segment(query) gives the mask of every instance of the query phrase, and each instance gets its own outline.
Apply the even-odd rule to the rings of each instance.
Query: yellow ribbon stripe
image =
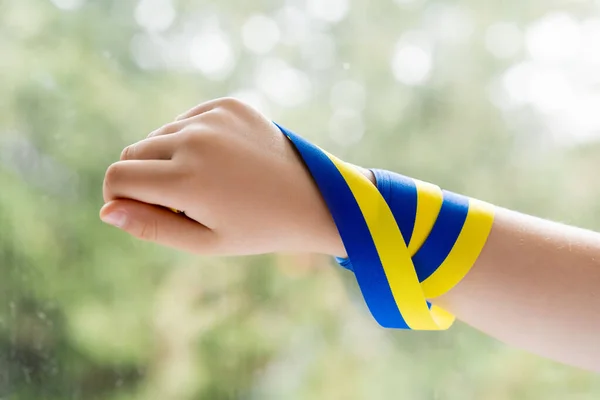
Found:
[[[412,258],[425,241],[434,225],[437,217],[442,205],[443,199],[442,191],[438,186],[425,182],[414,179],[417,190],[417,210],[413,233],[410,241],[408,245],[408,250]]]
[[[422,289],[415,271],[413,263],[400,231],[388,205],[377,189],[368,179],[345,163],[329,153],[325,153],[338,169],[353,193],[366,221],[376,247],[393,295],[398,308],[409,327],[414,330],[439,330],[446,329],[453,323],[453,317],[438,307],[429,309]]]
[[[426,296],[429,299],[443,295],[451,289],[463,279],[469,271],[478,257],[486,242],[492,227],[494,219],[494,209],[490,204],[474,199],[469,199],[469,211],[466,219],[459,236],[450,252],[444,261],[433,274],[421,283]]]

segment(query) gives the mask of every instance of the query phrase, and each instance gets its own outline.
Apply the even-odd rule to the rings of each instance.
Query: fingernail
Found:
[[[119,211],[115,211],[103,216],[102,219],[105,223],[115,226],[119,228],[123,228],[125,225],[127,221],[127,216],[125,212]]]

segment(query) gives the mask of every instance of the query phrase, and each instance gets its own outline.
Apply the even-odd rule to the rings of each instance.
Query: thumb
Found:
[[[100,217],[103,222],[117,227],[137,238],[147,241],[154,242],[161,245],[194,253],[212,253],[216,250],[215,242],[216,235],[207,227],[187,217],[183,214],[178,214],[162,207],[132,200],[120,199],[106,203],[100,211]]]

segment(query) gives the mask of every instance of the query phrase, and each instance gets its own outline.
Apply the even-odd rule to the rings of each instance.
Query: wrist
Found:
[[[373,184],[375,185],[377,184],[376,179],[374,174],[370,169],[366,169],[361,167],[359,167],[359,171]]]
[[[377,183],[376,178],[373,172],[369,169],[351,164],[347,163],[350,165],[368,179],[372,184],[376,185]]]
[[[334,229],[336,238],[328,241],[332,244],[330,250],[326,253],[336,258],[339,264],[344,267],[350,269],[352,268],[349,261],[347,252],[343,243],[342,239],[333,219],[334,218],[330,218],[328,222]],[[358,166],[353,164],[347,163],[349,165],[370,181],[373,185],[377,186],[376,178],[373,172],[369,169]]]

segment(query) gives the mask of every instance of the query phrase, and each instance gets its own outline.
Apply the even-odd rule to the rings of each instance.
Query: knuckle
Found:
[[[199,116],[198,117],[197,121],[201,126],[199,130],[205,131],[209,129],[215,129],[222,126],[229,119],[231,115],[230,111],[224,108],[217,107]]]
[[[210,129],[205,126],[192,124],[184,129],[180,132],[181,138],[181,142],[180,143],[183,148],[189,148],[195,151],[205,149],[210,145],[216,143],[221,135],[218,134],[215,129]]]
[[[185,135],[191,134],[192,135],[202,130],[203,125],[202,124],[199,120],[195,120],[195,121],[187,123],[186,125],[182,127],[178,134]]]
[[[190,148],[194,148],[198,143],[200,141],[198,132],[190,126],[183,130],[179,133],[180,137],[180,146],[184,149]]]
[[[181,129],[182,123],[179,121],[175,121],[164,125],[161,129],[161,133],[164,134],[168,134],[176,132]]]
[[[222,132],[220,132],[213,130],[209,130],[198,135],[198,146],[202,148],[205,154],[209,153],[222,148],[223,147],[224,139],[226,135]]]
[[[174,133],[180,130],[182,126],[182,122],[180,121],[175,121],[166,124],[156,130],[152,132],[148,135],[148,139],[150,137],[160,136],[162,135]]]
[[[121,164],[117,162],[110,165],[107,169],[105,175],[105,182],[108,186],[116,181],[120,178],[121,172]]]
[[[133,234],[140,239],[154,242],[158,240],[158,222],[155,218],[146,222],[140,224],[140,227]]]
[[[135,151],[135,145],[131,145],[126,147],[122,150],[120,157],[120,160],[128,160],[133,158]]]
[[[103,196],[105,201],[113,200],[115,196],[116,185],[117,186],[116,182],[118,182],[122,174],[121,170],[120,163],[117,162],[110,165],[106,170],[104,179],[103,184]]]
[[[175,121],[176,122],[182,121],[183,120],[187,118],[188,116],[189,115],[194,112],[194,110],[198,107],[196,106],[191,109],[176,116]]]
[[[238,110],[245,107],[244,103],[238,99],[233,97],[225,97],[218,99],[218,107],[227,110],[233,111]]]

